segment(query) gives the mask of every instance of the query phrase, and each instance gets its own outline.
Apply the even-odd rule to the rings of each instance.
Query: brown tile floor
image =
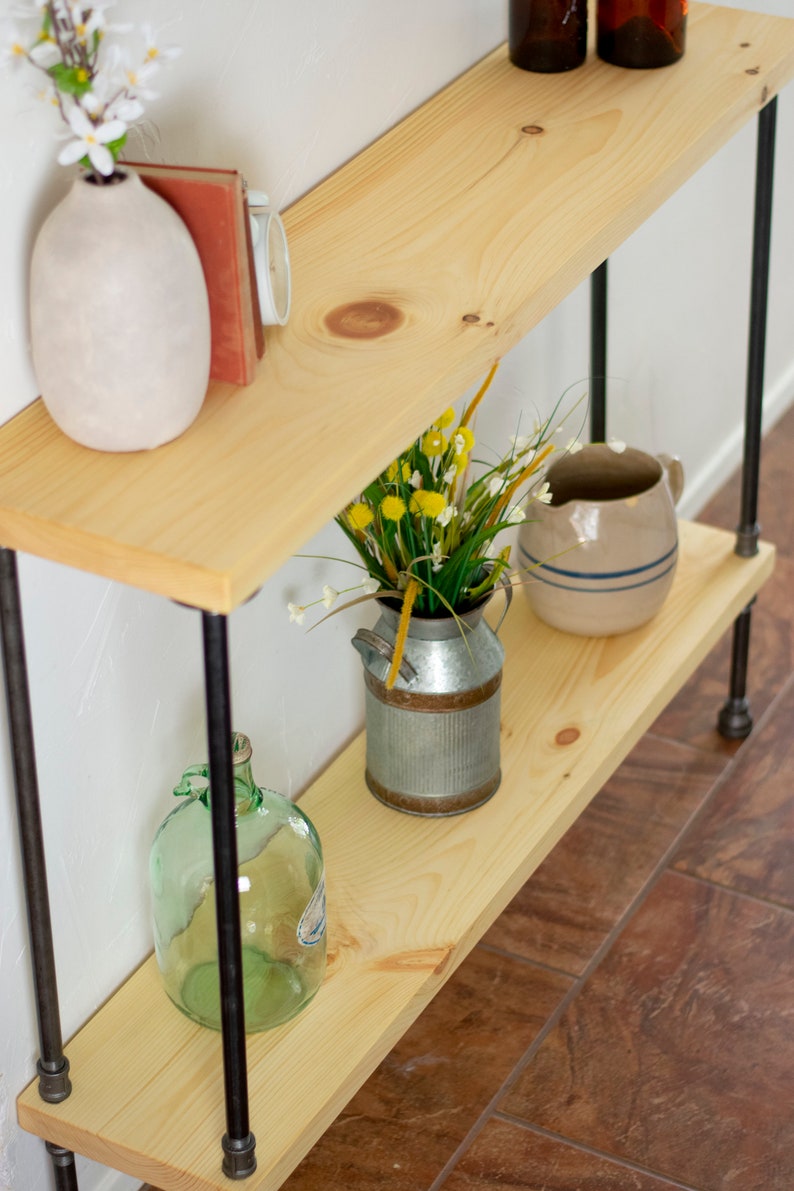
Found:
[[[520,1189],[528,1191],[789,1191],[794,1184],[794,655],[794,409],[765,440],[760,515],[764,535],[779,546],[779,568],[754,607],[749,691],[757,728],[742,745],[724,743],[712,726],[726,689],[730,639],[718,646],[419,1019],[285,1184],[286,1191],[367,1191],[387,1185],[395,1191]],[[732,482],[713,501],[702,518],[731,528],[737,519],[738,495]]]

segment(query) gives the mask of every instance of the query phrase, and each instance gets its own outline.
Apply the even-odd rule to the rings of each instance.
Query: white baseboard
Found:
[[[686,489],[678,505],[678,515],[684,519],[694,519],[742,461],[744,426],[735,427],[710,458],[707,464],[692,477],[687,477]],[[789,370],[780,377],[774,386],[765,390],[762,430],[765,435],[794,403],[794,361]],[[739,513],[739,493],[737,492],[736,506],[737,518]]]

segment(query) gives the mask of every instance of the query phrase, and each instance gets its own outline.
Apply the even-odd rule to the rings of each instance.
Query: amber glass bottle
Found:
[[[688,0],[597,0],[597,54],[605,61],[618,66],[641,69],[661,67],[675,63],[684,54]]]
[[[585,60],[587,41],[587,0],[509,0],[509,54],[513,64],[525,70],[544,73],[567,71],[580,65]]]

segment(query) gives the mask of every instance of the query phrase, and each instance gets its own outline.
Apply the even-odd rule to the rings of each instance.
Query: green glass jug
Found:
[[[235,812],[239,870],[238,889],[240,907],[246,1032],[259,1032],[289,1021],[311,1001],[322,981],[326,965],[325,886],[322,852],[317,832],[307,816],[286,797],[255,785],[251,767],[251,746],[248,737],[236,732],[233,737]],[[155,952],[165,990],[177,1008],[199,1024],[220,1030],[221,1019],[208,765],[187,768],[173,794],[186,799],[160,825],[151,850],[150,864]]]

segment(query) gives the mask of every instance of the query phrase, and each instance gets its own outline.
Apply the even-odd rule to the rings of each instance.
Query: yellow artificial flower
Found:
[[[347,512],[347,518],[351,528],[355,531],[363,531],[370,525],[373,519],[374,515],[369,505],[363,502],[357,502],[350,506]]]
[[[438,420],[436,424],[439,428],[443,429],[452,424],[456,416],[453,408],[449,407],[441,416]]]
[[[475,444],[475,437],[469,426],[463,425],[456,430],[452,440],[457,454],[468,454]]]
[[[379,509],[382,518],[387,521],[397,522],[402,519],[406,512],[406,505],[401,497],[394,495],[387,495],[380,504]]]
[[[424,454],[429,457],[438,456],[444,453],[448,446],[448,441],[441,431],[435,428],[432,428],[426,432],[421,441],[421,449]]]
[[[427,518],[434,519],[440,515],[446,506],[446,499],[441,493],[431,490],[418,489],[410,499],[410,512]]]
[[[394,460],[388,467],[385,474],[386,481],[390,483],[400,478],[406,483],[410,481],[412,472],[410,466],[407,461]]]

